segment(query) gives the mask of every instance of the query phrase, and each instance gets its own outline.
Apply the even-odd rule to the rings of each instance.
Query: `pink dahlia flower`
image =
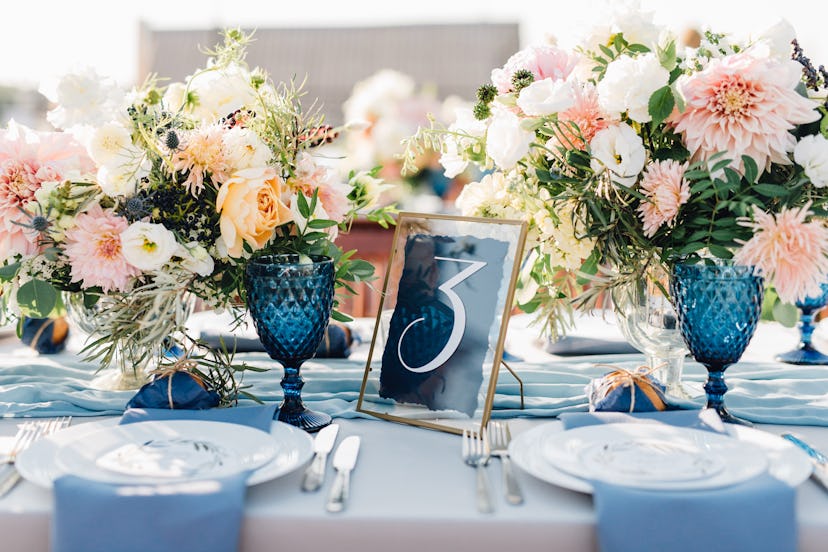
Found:
[[[796,140],[790,132],[797,125],[812,122],[818,118],[817,103],[797,93],[795,88],[800,81],[800,68],[794,61],[755,56],[751,50],[711,61],[703,71],[680,79],[679,85],[686,102],[685,112],[675,112],[671,119],[677,132],[683,136],[687,147],[695,159],[705,159],[718,152],[726,152],[738,168],[742,166],[741,155],[749,155],[762,171],[772,163],[791,164],[787,153],[793,150]]]
[[[552,45],[536,45],[525,48],[510,57],[502,68],[494,69],[491,74],[491,80],[501,94],[513,91],[512,77],[515,72],[522,69],[529,70],[534,76],[536,81],[549,78],[555,80],[564,80],[570,75],[577,63],[577,58]]]
[[[686,203],[690,195],[689,184],[684,176],[688,164],[681,164],[674,160],[655,161],[648,165],[644,172],[640,185],[642,192],[650,201],[642,201],[638,209],[642,220],[645,236],[652,237],[663,224],[673,225],[682,205]]]
[[[122,251],[121,234],[129,225],[126,219],[116,215],[111,211],[104,211],[97,203],[84,213],[77,216],[75,226],[65,232],[66,243],[65,250],[71,268],[72,282],[81,282],[84,288],[100,286],[105,293],[113,290],[127,291],[130,279],[141,274],[140,270],[127,262]]]
[[[0,256],[6,258],[18,254],[28,255],[34,253],[37,247],[37,233],[25,229],[20,225],[29,222],[30,215],[23,211],[35,200],[35,194],[45,182],[55,182],[70,178],[76,178],[93,170],[94,166],[85,149],[73,139],[71,135],[57,132],[37,132],[11,121],[7,130],[0,130]]]
[[[739,264],[756,266],[760,272],[773,283],[781,300],[792,303],[820,293],[820,285],[828,279],[828,230],[823,223],[817,220],[805,222],[810,213],[808,204],[798,209],[784,209],[775,216],[754,207],[753,221],[742,221],[743,225],[752,228],[754,232],[753,237],[744,244],[734,257],[734,261]]]

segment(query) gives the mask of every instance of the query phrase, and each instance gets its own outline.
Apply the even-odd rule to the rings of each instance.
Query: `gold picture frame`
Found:
[[[399,216],[356,410],[379,418],[459,434],[465,429],[484,428],[491,416],[499,368],[503,363],[503,348],[526,238],[527,226],[523,221],[402,212]]]

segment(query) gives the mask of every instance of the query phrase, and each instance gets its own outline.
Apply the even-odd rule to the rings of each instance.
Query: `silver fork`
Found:
[[[18,431],[11,451],[0,465],[4,465],[7,469],[0,477],[0,497],[4,496],[20,481],[20,475],[14,466],[18,454],[27,448],[38,439],[42,437],[69,426],[72,419],[70,415],[51,419],[25,422]]]
[[[504,484],[504,491],[506,499],[509,503],[517,505],[523,503],[523,498],[522,493],[512,467],[508,452],[508,447],[511,437],[508,423],[491,422],[488,426],[488,435],[490,446],[490,452],[492,456],[497,456],[501,459]]]
[[[466,464],[476,469],[476,492],[477,508],[480,513],[492,513],[494,509],[490,496],[488,480],[485,469],[490,456],[489,444],[486,432],[480,433],[464,430],[462,437],[462,456]]]

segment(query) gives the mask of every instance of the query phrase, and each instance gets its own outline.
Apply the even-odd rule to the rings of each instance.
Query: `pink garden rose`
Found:
[[[570,75],[577,63],[577,58],[552,45],[535,45],[524,49],[511,56],[502,68],[494,69],[491,74],[491,79],[500,94],[504,94],[513,90],[512,77],[516,71],[523,69],[529,70],[534,76],[535,80],[549,79],[558,80],[564,80]]]

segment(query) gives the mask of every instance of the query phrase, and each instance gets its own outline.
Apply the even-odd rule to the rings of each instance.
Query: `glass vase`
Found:
[[[128,340],[118,343],[108,343],[94,344],[110,333],[112,322],[108,312],[118,299],[112,296],[103,295],[92,305],[85,304],[83,293],[64,293],[63,298],[70,324],[87,334],[86,347],[91,350],[89,360],[100,360],[101,366],[97,375],[90,384],[92,388],[104,390],[135,390],[147,383],[150,373],[156,368],[168,349],[170,337],[179,329],[183,328],[195,306],[195,297],[185,290],[176,294],[175,301],[148,322],[152,326],[151,333],[157,338],[146,340]],[[111,355],[98,354],[97,351],[111,350]],[[135,313],[136,319],[143,318],[144,313]]]
[[[261,341],[270,357],[284,366],[284,374],[281,381],[284,397],[278,412],[279,420],[312,432],[330,424],[332,419],[329,415],[309,410],[302,402],[301,391],[305,383],[300,373],[301,365],[314,355],[324,335],[332,312],[335,268],[331,258],[311,255],[309,262],[305,262],[296,254],[267,255],[252,259],[247,265],[245,273],[245,287],[247,294],[247,305]]]
[[[677,398],[687,399],[691,396],[684,387],[681,381],[685,357],[688,351],[678,327],[676,310],[667,294],[669,283],[666,272],[658,270],[650,272],[643,278],[618,289],[613,293],[613,297],[619,329],[630,344],[645,355],[648,365],[657,379],[664,385],[667,394]]]

